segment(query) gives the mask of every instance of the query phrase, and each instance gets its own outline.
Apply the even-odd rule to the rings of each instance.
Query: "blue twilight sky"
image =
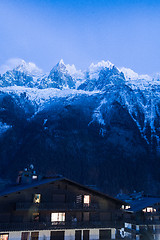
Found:
[[[8,59],[15,58],[21,58],[27,61],[35,62],[41,68],[48,72],[62,57],[65,63],[74,64],[78,68],[86,69],[92,62],[96,63],[102,60],[109,60],[119,67],[128,67],[139,73],[145,73],[150,74],[160,72],[160,0],[65,0],[0,0],[0,65],[4,64]]]

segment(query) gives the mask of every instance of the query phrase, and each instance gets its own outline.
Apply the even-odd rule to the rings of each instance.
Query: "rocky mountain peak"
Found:
[[[38,68],[35,63],[29,62],[28,63],[23,60],[22,60],[21,64],[20,64],[12,70],[17,71],[25,73],[25,74],[34,76],[41,77],[43,73],[42,69]]]
[[[91,64],[87,71],[83,72],[79,70],[73,65],[66,64],[61,60],[51,71],[49,75],[41,78],[36,78],[34,74],[39,70],[34,63],[27,63],[23,61],[13,69],[0,76],[0,157],[1,161],[0,166],[0,173],[3,174],[6,164],[11,164],[11,168],[23,163],[22,159],[26,162],[33,158],[39,167],[44,168],[44,158],[46,170],[53,169],[62,174],[77,179],[98,183],[101,188],[105,191],[112,190],[116,185],[118,190],[122,185],[127,189],[134,185],[134,189],[141,187],[147,189],[149,181],[153,181],[155,187],[159,189],[160,178],[158,170],[160,166],[159,160],[160,150],[160,120],[159,76],[155,82],[155,78],[151,80],[144,75],[139,75],[129,69],[119,69],[114,65],[108,61],[103,61],[96,64]],[[148,169],[151,169],[150,174],[150,178],[148,180]],[[142,180],[141,172],[145,172],[144,177]],[[127,173],[124,180],[124,170]],[[151,155],[153,163],[149,160]]]

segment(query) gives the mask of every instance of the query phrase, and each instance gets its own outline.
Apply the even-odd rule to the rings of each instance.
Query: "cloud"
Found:
[[[0,67],[0,74],[2,74],[9,70],[13,70],[12,69],[16,68],[16,70],[20,71],[24,71],[29,74],[36,75],[41,75],[43,74],[43,70],[36,66],[35,63],[31,62],[26,62],[22,59],[18,58],[12,58],[8,60],[7,59],[6,63],[1,66]]]
[[[6,72],[8,70],[10,70],[14,68],[19,65],[21,65],[24,60],[19,58],[12,58],[8,60],[4,63],[4,64],[0,66],[0,74],[2,74]]]

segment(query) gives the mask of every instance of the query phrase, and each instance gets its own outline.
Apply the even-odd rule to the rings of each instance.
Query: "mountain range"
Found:
[[[8,70],[0,75],[0,172],[2,180],[7,179],[15,181],[17,175],[17,171],[22,169],[28,164],[34,164],[39,173],[47,175],[60,174],[87,185],[94,185],[99,189],[105,192],[113,195],[117,193],[121,190],[125,192],[142,190],[149,194],[160,194],[160,177],[159,173],[160,163],[159,159],[160,155],[160,79],[158,74],[154,78],[147,75],[139,75],[130,69],[117,67],[109,61],[102,61],[96,64],[91,64],[86,71],[77,70],[74,65],[66,65],[62,60],[46,74],[33,63],[26,63],[23,59],[20,64],[14,68]]]

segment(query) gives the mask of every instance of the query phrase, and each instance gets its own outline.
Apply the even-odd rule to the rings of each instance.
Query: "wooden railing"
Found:
[[[104,228],[119,228],[123,226],[123,223],[121,222],[112,221],[102,222],[93,222],[87,221],[89,222],[33,222],[15,223],[0,223],[0,231],[19,231],[19,230],[23,231],[30,230],[43,230],[62,229],[81,229]]]

